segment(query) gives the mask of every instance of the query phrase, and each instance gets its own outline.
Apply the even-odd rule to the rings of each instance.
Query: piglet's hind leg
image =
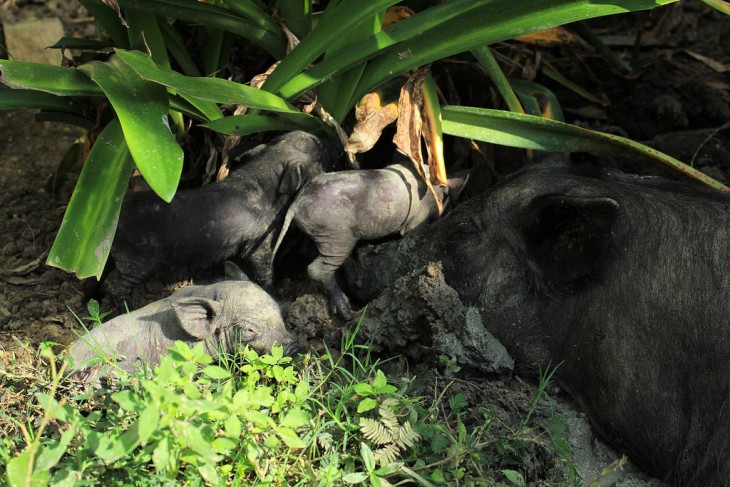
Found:
[[[329,240],[325,241],[314,239],[320,255],[308,266],[308,276],[326,291],[332,310],[346,320],[353,319],[354,313],[348,299],[335,280],[335,273],[347,258],[358,241],[353,238],[341,238],[336,241]]]

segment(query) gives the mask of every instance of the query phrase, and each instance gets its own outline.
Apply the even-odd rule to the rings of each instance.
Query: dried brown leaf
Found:
[[[415,14],[413,10],[406,6],[398,6],[394,6],[388,7],[381,23],[381,29],[385,29],[390,26],[398,22]]]
[[[114,11],[117,15],[119,19],[123,26],[128,28],[129,26],[123,16],[121,12],[120,7],[117,0],[102,0],[102,2]]]
[[[385,127],[390,124],[398,118],[398,104],[396,101],[382,105],[381,93],[377,91],[369,93],[363,97],[362,101],[356,108],[356,115],[357,123],[353,130],[345,147],[345,151],[349,154],[354,154],[366,152],[371,149],[380,138]]]
[[[414,164],[419,174],[425,177],[421,147],[422,123],[421,109],[423,100],[421,89],[428,67],[421,67],[413,73],[401,90],[398,106],[397,130],[393,140],[396,147],[408,157]]]
[[[724,73],[730,71],[730,64],[725,64],[710,58],[703,55],[689,50],[684,50],[688,55],[700,62],[706,65],[715,71],[719,73]]]
[[[565,28],[560,26],[556,26],[551,28],[528,34],[516,37],[515,40],[531,45],[546,46],[551,46],[565,44],[576,44],[579,38]]]
[[[422,107],[423,103],[422,86],[429,66],[423,66],[415,71],[408,80],[401,90],[398,108],[397,130],[393,140],[397,148],[410,159],[418,173],[427,186],[437,203],[439,215],[443,213],[443,204],[440,196],[433,187],[429,178],[425,173],[421,148],[422,126]]]

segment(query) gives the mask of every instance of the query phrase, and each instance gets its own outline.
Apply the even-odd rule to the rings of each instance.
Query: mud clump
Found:
[[[500,373],[513,370],[514,362],[502,344],[484,328],[479,312],[476,308],[464,306],[455,290],[445,282],[441,263],[430,263],[423,267],[396,280],[369,304],[362,320],[361,329],[371,341],[373,350],[403,353],[414,359],[423,360],[443,354],[455,356],[459,364],[477,369],[483,372]]]

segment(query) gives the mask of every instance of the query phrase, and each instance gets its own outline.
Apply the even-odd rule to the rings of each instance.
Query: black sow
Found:
[[[358,261],[348,269],[353,295],[362,297],[388,280],[430,260],[442,260],[447,280],[467,302],[480,308],[486,327],[498,337],[524,368],[560,364],[557,375],[561,384],[583,405],[598,432],[610,442],[628,452],[644,469],[676,486],[730,485],[730,195],[660,179],[631,176],[615,171],[544,164],[527,168],[481,197],[470,200],[437,223],[398,242],[382,245],[373,253],[360,252]]]

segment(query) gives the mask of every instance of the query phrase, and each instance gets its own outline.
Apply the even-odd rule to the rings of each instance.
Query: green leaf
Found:
[[[658,6],[673,3],[678,0],[618,0],[607,3],[588,0],[532,0],[528,2],[509,0],[495,0],[488,2],[473,0],[470,4],[475,7],[451,19],[444,21],[397,45],[383,51],[369,63],[354,97],[354,101],[384,82],[410,70],[437,60],[481,46],[490,44],[551,27],[590,18],[654,8]],[[419,14],[402,21],[389,28],[386,32],[410,21],[418,20]]]
[[[323,106],[338,122],[342,122],[350,110],[350,101],[366,66],[364,62],[352,68],[337,75],[320,86],[318,92],[318,100]],[[341,38],[334,41],[328,49],[326,57],[330,56],[357,41],[367,38],[380,31],[383,18],[383,12],[379,12],[370,19],[362,22]]]
[[[342,476],[342,480],[346,483],[352,484],[356,484],[361,483],[367,480],[369,476],[366,472],[352,472]]]
[[[215,451],[223,454],[227,454],[233,451],[238,447],[239,443],[238,441],[234,441],[230,439],[223,437],[219,437],[214,439],[211,445]]]
[[[700,182],[720,190],[729,190],[726,186],[695,169],[670,156],[637,142],[618,136],[590,130],[564,123],[539,117],[503,111],[470,107],[448,106],[442,108],[443,124],[443,131],[447,134],[508,146],[547,151],[630,152],[654,159],[675,169]]]
[[[273,116],[265,115],[236,115],[224,117],[214,121],[202,125],[218,133],[243,136],[264,131],[294,130],[300,127],[299,125],[288,120]],[[319,128],[318,123],[315,127]]]
[[[95,39],[88,39],[69,37],[63,37],[48,48],[65,49],[75,49],[97,51],[111,49],[114,45],[112,42]]]
[[[129,45],[131,49],[149,53],[152,59],[156,64],[168,69],[170,69],[170,64],[165,43],[157,19],[154,15],[145,14],[134,10],[125,13],[129,25],[128,34],[130,41]]]
[[[222,380],[227,379],[231,377],[231,373],[222,367],[216,366],[211,365],[203,368],[201,372],[206,375],[212,379],[218,380]]]
[[[727,15],[730,15],[730,3],[724,0],[700,0],[704,3],[710,6]]]
[[[373,394],[373,388],[370,384],[366,383],[362,382],[364,383],[359,383],[354,386],[353,388],[356,394],[360,396],[368,396]]]
[[[466,14],[471,10],[478,8],[483,3],[476,0],[452,0],[422,11],[415,15],[402,20],[364,40],[347,47],[328,57],[305,72],[282,81],[282,85],[278,92],[283,98],[291,99],[305,90],[310,89],[324,82],[337,73],[342,72],[360,64],[382,53],[388,48],[406,40],[413,38],[457,16]]]
[[[243,430],[241,420],[235,415],[230,415],[226,420],[224,424],[224,428],[227,436],[230,438],[239,438],[241,435]]]
[[[375,467],[375,460],[373,452],[367,444],[363,442],[360,443],[361,452],[361,456],[363,460],[365,466],[368,472],[374,471]]]
[[[375,379],[373,381],[373,389],[377,391],[381,389],[387,385],[387,378],[383,372],[381,371],[383,370],[377,370]]]
[[[221,7],[229,9],[239,14],[254,23],[274,33],[281,33],[282,31],[281,27],[265,12],[260,8],[258,6],[256,2],[249,0],[221,0]]]
[[[0,87],[0,110],[33,109],[46,109],[78,114],[82,114],[82,109],[78,103],[71,99],[44,92],[31,90],[22,90]]]
[[[564,120],[563,113],[559,101],[553,92],[546,87],[537,83],[528,80],[514,79],[509,81],[509,83],[523,100],[527,97],[542,98],[545,103],[544,110],[544,117],[563,122]],[[537,113],[530,113],[536,115],[543,116],[543,111],[538,105]]]
[[[62,96],[93,96],[102,94],[101,89],[94,83],[76,69],[36,63],[0,59],[0,82],[11,88],[36,90]]]
[[[359,404],[358,403],[357,411],[358,413],[362,413],[373,409],[378,406],[377,405],[377,401],[374,399],[370,398],[366,398],[362,400],[361,400]]]
[[[192,76],[201,76],[201,73],[188,50],[182,37],[174,25],[162,21],[159,25],[162,33],[165,45],[173,57],[177,62],[180,68],[185,75]]]
[[[92,148],[65,213],[62,223],[47,259],[47,264],[76,274],[80,278],[95,276],[100,278],[111,247],[123,198],[133,166],[118,120],[112,120],[102,132]]]
[[[152,458],[155,468],[160,472],[165,472],[170,470],[170,461],[172,457],[171,452],[171,442],[170,437],[164,435],[153,451]]]
[[[521,113],[525,113],[511,85],[502,71],[488,46],[479,46],[471,50],[472,55],[476,58],[480,65],[491,79],[495,86],[502,96],[506,103],[510,111]]]
[[[198,465],[198,471],[206,482],[211,485],[219,485],[219,480],[217,471],[213,462],[206,462]]]
[[[173,71],[157,68],[149,57],[139,52],[117,50],[119,57],[133,69],[143,79],[158,83],[190,96],[203,100],[219,103],[237,104],[255,108],[291,114],[301,118],[314,118],[309,115],[301,113],[293,106],[281,98],[270,93],[237,83],[217,78],[187,77]]]
[[[514,485],[521,487],[526,486],[525,481],[523,476],[519,472],[512,470],[507,469],[503,469],[502,472],[509,481]]]
[[[160,414],[159,407],[156,401],[151,401],[142,412],[139,418],[139,437],[141,445],[145,445],[151,437],[157,430],[160,418]]]
[[[49,440],[48,443],[44,444],[37,458],[35,468],[40,472],[48,472],[57,465],[66,451],[68,446],[76,434],[76,428],[72,428],[62,433],[60,440]]]
[[[243,18],[227,9],[194,0],[119,0],[119,5],[123,8],[168,18],[185,20],[230,32],[254,42],[261,46],[278,59],[285,55],[286,39],[281,29],[271,30],[257,25],[258,20],[254,21]]]
[[[128,455],[140,445],[139,426],[139,420],[130,426],[125,432],[118,436],[110,436],[105,432],[96,432],[86,435],[89,439],[90,444],[95,445],[94,454],[106,464],[112,463]]]
[[[127,145],[138,169],[152,189],[166,202],[170,202],[175,194],[182,169],[183,153],[169,127],[167,116],[169,105],[166,90],[157,84],[139,78],[133,70],[117,56],[113,56],[107,63],[95,62],[84,65],[81,69],[89,73],[90,77],[101,86],[115,110],[120,121]],[[138,54],[153,63],[151,59],[143,54]]]
[[[100,34],[102,36],[106,33],[112,40],[114,45],[118,47],[129,48],[126,28],[122,24],[117,14],[101,0],[79,0],[80,3],[90,12],[94,19]]]
[[[79,421],[80,417],[79,411],[67,404],[61,405],[56,399],[44,393],[37,393],[35,396],[37,401],[46,412],[51,413],[54,418],[62,422],[69,424]]]
[[[276,428],[276,433],[284,442],[289,448],[296,449],[300,449],[305,448],[306,444],[292,429],[280,426]]]
[[[210,29],[206,37],[204,45],[200,47],[200,55],[203,59],[203,72],[206,76],[215,77],[221,77],[223,69],[226,67],[230,46],[230,35],[223,31],[215,29]]]
[[[219,461],[221,457],[214,452],[212,450],[210,446],[212,439],[203,433],[199,427],[190,422],[181,423],[181,433],[187,447],[193,451],[206,461],[213,462]]]
[[[22,486],[24,487],[47,486],[50,476],[50,471],[35,471],[34,466],[34,462],[32,457],[30,448],[26,448],[23,452],[9,461],[7,465],[7,476],[8,482],[11,487]]]
[[[141,397],[133,391],[129,390],[122,390],[111,395],[112,400],[118,404],[127,412],[139,413],[142,409],[144,405]]]
[[[367,22],[377,13],[398,2],[398,0],[373,0],[366,2],[359,0],[343,0],[336,8],[327,10],[315,29],[310,32],[281,62],[269,76],[261,88],[275,94],[288,81],[294,76],[298,74],[314,61],[330,47],[333,41],[350,32],[366,19]]]
[[[312,21],[311,0],[278,0],[278,6],[280,15],[286,25],[299,39],[303,39],[311,30],[312,26]]]
[[[298,428],[307,424],[311,418],[309,414],[301,409],[295,408],[288,412],[280,422],[281,426],[294,429]]]

